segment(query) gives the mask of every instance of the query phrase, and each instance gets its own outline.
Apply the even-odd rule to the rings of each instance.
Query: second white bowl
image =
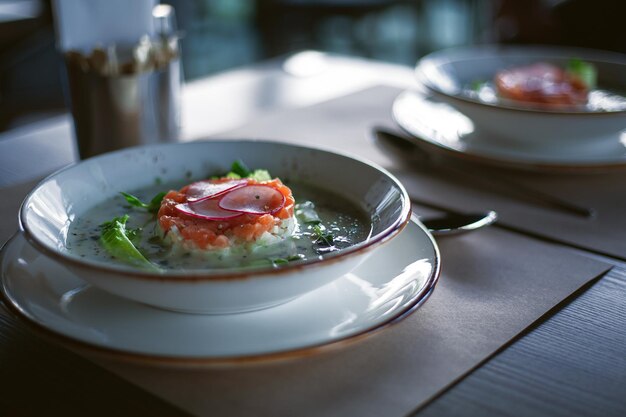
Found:
[[[595,111],[582,108],[563,109],[533,108],[507,100],[484,101],[467,94],[468,86],[476,82],[490,82],[499,70],[541,62],[551,63],[564,68],[570,60],[576,58],[592,64],[596,67],[599,87],[609,89],[618,94],[626,92],[626,56],[616,53],[574,48],[535,46],[478,46],[439,51],[426,56],[419,61],[416,70],[417,79],[439,100],[451,105],[471,119],[476,130],[495,142],[500,142],[506,146],[520,149],[537,148],[579,147],[592,149],[596,143],[604,141],[619,141],[621,132],[626,128],[626,96],[623,104],[612,111]]]

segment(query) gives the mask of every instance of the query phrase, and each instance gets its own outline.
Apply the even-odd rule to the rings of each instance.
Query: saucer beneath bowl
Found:
[[[524,170],[559,172],[600,172],[626,168],[626,131],[608,140],[597,141],[581,147],[537,146],[520,147],[509,141],[502,141],[497,137],[479,131],[472,120],[448,104],[439,101],[422,93],[413,91],[405,91],[398,96],[394,102],[392,111],[395,122],[414,138],[417,144],[427,147],[433,151],[443,153],[449,156],[493,166]]]
[[[3,249],[0,258],[0,288],[6,304],[12,312],[37,330],[72,348],[119,359],[147,362],[159,365],[188,367],[238,365],[306,356],[328,348],[344,346],[348,341],[358,340],[406,317],[427,299],[436,284],[440,269],[439,252],[432,238],[418,221],[413,220],[398,237],[375,253],[354,271],[323,287],[277,307],[247,313],[216,315],[185,314],[158,309],[110,294],[86,283],[62,265],[46,257],[29,245],[19,233]]]

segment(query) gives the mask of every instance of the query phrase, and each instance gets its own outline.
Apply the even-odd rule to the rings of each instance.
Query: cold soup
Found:
[[[263,170],[250,171],[238,160],[229,173],[189,183],[159,184],[139,190],[122,191],[119,196],[95,206],[71,224],[68,237],[68,249],[79,256],[92,258],[106,262],[118,262],[145,269],[158,270],[218,269],[261,267],[279,267],[284,264],[307,261],[348,247],[367,239],[371,231],[371,222],[355,203],[315,185],[296,182],[284,183]]]

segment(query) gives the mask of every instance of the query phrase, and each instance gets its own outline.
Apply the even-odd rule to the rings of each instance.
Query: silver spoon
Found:
[[[434,236],[443,236],[456,235],[476,230],[493,224],[498,218],[496,211],[490,211],[486,213],[477,213],[465,214],[447,213],[440,216],[424,218],[419,219]]]

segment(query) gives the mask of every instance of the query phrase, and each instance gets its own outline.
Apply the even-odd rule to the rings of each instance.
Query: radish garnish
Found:
[[[218,182],[213,182],[209,180],[196,182],[191,184],[186,191],[187,197],[187,202],[192,203],[197,202],[217,197],[227,192],[243,186],[247,185],[248,181],[244,179],[240,179],[236,180],[230,180]]]
[[[189,203],[177,204],[175,207],[176,210],[184,214],[197,218],[207,220],[222,220],[231,219],[242,215],[243,213],[224,210],[218,206],[218,200],[205,199],[194,203]]]
[[[260,214],[274,214],[284,207],[285,202],[285,198],[283,194],[275,188],[265,185],[249,185],[231,191],[222,196],[218,204],[220,208],[233,212],[262,215]]]

